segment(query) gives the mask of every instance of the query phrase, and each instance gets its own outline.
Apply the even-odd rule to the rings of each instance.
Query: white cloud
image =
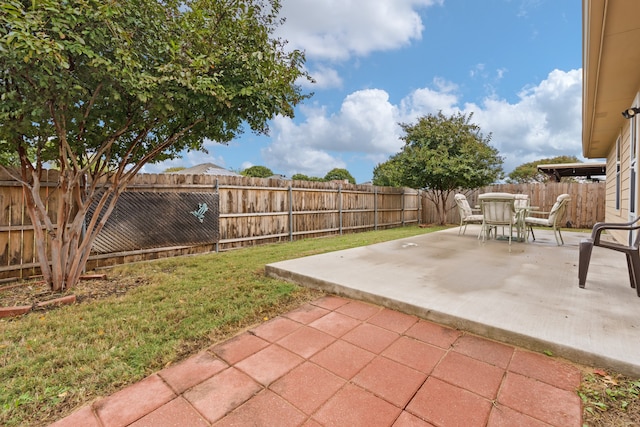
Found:
[[[349,1],[337,0],[285,0],[282,5],[281,14],[286,17],[286,21],[278,30],[278,35],[288,40],[293,48],[305,50],[308,58],[318,60],[344,60],[354,55],[361,56],[374,51],[394,49],[421,38],[423,27],[422,19],[415,9],[436,4],[442,4],[443,0],[353,0]]]
[[[469,72],[469,74],[471,78],[480,77],[486,77],[485,68],[485,64],[481,63],[479,63],[474,66]]]
[[[527,18],[532,10],[536,9],[541,6],[541,0],[521,0],[521,1],[517,15],[517,17],[522,18]]]
[[[246,161],[242,163],[240,167],[240,171],[242,171],[251,167],[255,166],[252,162]]]
[[[302,126],[298,127],[289,119],[277,116],[272,125],[272,138],[274,142],[262,150],[262,156],[269,167],[273,170],[281,171],[288,176],[299,173],[311,176],[322,177],[330,170],[334,168],[345,168],[345,162],[331,155],[326,151],[315,147],[309,136],[314,135],[327,134],[327,129],[323,116],[313,116]]]
[[[474,122],[478,123],[485,132],[492,132],[493,136],[492,143],[505,158],[505,170],[509,171],[521,164],[539,159],[564,155],[581,156],[581,119],[582,75],[581,70],[572,70],[568,71],[554,70],[539,85],[523,89],[519,94],[519,101],[513,105],[502,99],[486,98],[481,105],[469,104],[464,107],[465,112],[474,112]]]
[[[564,155],[581,155],[581,70],[562,71],[554,69],[541,84],[521,90],[517,103],[511,104],[503,99],[488,97],[480,105],[472,104],[459,105],[458,87],[453,83],[440,79],[434,80],[432,87],[418,89],[410,93],[396,105],[392,104],[386,91],[379,89],[370,89],[353,92],[344,98],[339,112],[330,115],[324,108],[307,108],[301,110],[304,120],[300,125],[287,118],[277,118],[272,125],[272,144],[262,152],[267,164],[274,170],[282,170],[289,174],[298,173],[321,176],[334,167],[346,167],[340,156],[349,154],[363,161],[376,163],[399,151],[403,143],[398,122],[413,123],[421,116],[441,111],[447,116],[459,111],[473,114],[472,122],[478,124],[485,135],[492,134],[491,143],[505,159],[505,170],[508,172],[520,164],[542,158]]]
[[[387,92],[377,89],[356,91],[345,98],[340,109],[336,114],[328,115],[324,109],[301,108],[301,111],[305,117],[305,121],[297,126],[292,120],[280,117],[275,120],[271,126],[272,144],[262,152],[265,161],[275,169],[284,171],[288,174],[299,173],[316,176],[323,176],[334,167],[345,168],[345,163],[339,156],[349,153],[354,153],[362,158],[366,158],[380,160],[380,154],[387,155],[400,149],[402,142],[399,138],[400,130],[396,123],[401,119],[398,109],[390,103]]]
[[[434,114],[441,110],[445,115],[449,115],[460,109],[456,106],[459,100],[457,93],[458,89],[457,85],[442,79],[434,79],[434,88],[423,88],[415,90],[401,101],[400,106],[403,116],[403,122],[414,122],[421,116],[428,114]]]

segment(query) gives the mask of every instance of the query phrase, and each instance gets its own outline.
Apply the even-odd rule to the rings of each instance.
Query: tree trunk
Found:
[[[446,190],[425,190],[428,199],[434,204],[436,211],[438,219],[438,225],[447,225],[447,213],[451,209],[447,207],[447,203],[450,195],[452,191]]]
[[[40,174],[35,170],[31,170],[31,176],[27,176],[23,169],[22,180],[28,214],[34,227],[36,250],[43,278],[52,291],[61,291],[71,288],[79,281],[89,256],[92,244],[112,211],[120,192],[117,186],[91,185],[85,190],[82,177],[71,174],[64,176],[62,171],[55,192],[57,207],[56,212],[48,212],[49,201],[41,193]],[[85,218],[93,199],[98,200],[96,211],[92,218]],[[104,213],[98,222],[99,211]]]

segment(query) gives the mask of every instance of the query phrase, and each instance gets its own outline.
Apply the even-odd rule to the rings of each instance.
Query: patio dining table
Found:
[[[496,222],[494,219],[488,219],[480,232],[487,234],[482,238],[490,236],[490,228],[494,229],[494,237],[501,240],[505,239],[512,240],[514,236],[504,236],[504,227],[509,225],[512,233],[515,226],[516,235],[515,240],[522,242],[526,242],[526,229],[524,220],[528,213],[539,208],[538,207],[529,205],[529,201],[528,197],[518,197],[519,195],[508,193],[484,193],[479,196],[481,204],[475,206],[481,209],[483,216],[485,215],[482,201],[507,201],[507,205],[511,207],[508,218],[504,213],[500,213],[503,217],[499,224],[492,225]],[[503,225],[503,233],[502,237],[498,237],[495,231],[498,225]]]

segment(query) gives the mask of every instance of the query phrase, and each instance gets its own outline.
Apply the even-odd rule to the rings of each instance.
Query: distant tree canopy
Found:
[[[273,174],[272,170],[264,166],[252,166],[247,168],[240,172],[241,175],[249,177],[262,178],[266,178],[272,176]]]
[[[308,176],[304,174],[298,173],[297,173],[292,176],[292,180],[312,181],[313,182],[323,182],[324,178]]]
[[[324,179],[325,181],[340,180],[346,180],[352,184],[356,184],[355,178],[352,176],[348,170],[341,168],[334,168],[325,175]]]
[[[447,201],[451,193],[465,189],[472,189],[490,184],[503,177],[502,160],[497,150],[489,145],[491,136],[484,136],[477,125],[471,123],[472,113],[468,116],[460,113],[447,117],[441,112],[435,115],[429,115],[419,118],[417,124],[400,124],[405,134],[402,138],[406,143],[400,152],[390,157],[388,161],[374,167],[374,185],[404,186],[417,189],[424,189],[429,199],[435,204],[441,224],[446,223]]]
[[[319,177],[315,177],[309,176],[299,173],[294,174],[292,177],[293,180],[299,180],[317,182],[323,182],[335,180],[339,180],[341,181],[346,180],[352,184],[356,184],[355,178],[353,177],[347,169],[341,168],[334,168],[326,174],[323,178]]]
[[[388,161],[379,164],[374,167],[372,184],[379,186],[383,186],[398,187],[402,186],[402,169],[400,166],[401,161],[400,156],[401,152],[390,157]]]
[[[549,181],[552,177],[542,172],[538,171],[537,166],[547,164],[578,163],[581,161],[575,156],[558,156],[551,158],[547,158],[525,163],[517,167],[511,172],[508,175],[507,182],[512,183],[534,183],[539,182],[541,183]]]

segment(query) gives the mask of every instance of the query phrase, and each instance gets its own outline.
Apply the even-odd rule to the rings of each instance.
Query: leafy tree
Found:
[[[266,178],[272,176],[273,172],[268,168],[264,166],[252,166],[240,172],[241,175],[249,177]]]
[[[297,173],[292,176],[292,180],[312,181],[313,182],[323,182],[324,180],[323,178],[315,177],[313,177],[298,173]]]
[[[212,0],[127,0],[115,1],[89,0],[5,0],[0,7],[0,152],[14,154],[19,160],[19,169],[4,168],[25,188],[27,211],[34,226],[38,257],[44,278],[53,290],[65,289],[76,284],[89,255],[92,243],[112,211],[119,195],[144,164],[177,157],[181,150],[202,150],[204,138],[226,143],[243,130],[244,123],[257,133],[266,133],[268,121],[276,114],[292,117],[294,106],[307,97],[295,83],[298,78],[309,78],[304,70],[304,56],[300,51],[286,49],[286,41],[273,36],[279,23],[280,0],[235,0],[231,2]],[[57,213],[48,217],[40,180],[42,170],[48,163],[59,169]],[[95,202],[96,214],[84,221],[88,210]]]
[[[578,163],[581,161],[575,156],[558,156],[551,158],[547,158],[531,162],[525,163],[515,168],[508,176],[507,182],[512,183],[534,183],[539,182],[541,183],[549,181],[552,177],[542,172],[538,171],[537,166],[544,164]]]
[[[341,168],[334,168],[325,175],[324,179],[325,181],[340,180],[348,180],[348,182],[352,184],[356,184],[355,178],[345,169]]]
[[[20,164],[18,154],[14,152],[1,151],[3,152],[0,152],[0,165],[7,165],[16,166]]]
[[[417,124],[400,124],[405,134],[402,138],[406,143],[401,151],[393,156],[386,162],[377,166],[374,170],[374,184],[402,186],[425,190],[428,197],[434,204],[442,225],[446,222],[447,201],[451,193],[465,189],[471,189],[490,184],[501,178],[503,174],[502,165],[503,161],[497,150],[489,145],[490,137],[482,134],[479,127],[471,122],[472,114],[468,116],[460,113],[447,117],[440,112],[436,115],[430,115],[419,118]]]
[[[388,161],[379,164],[374,167],[373,174],[373,179],[372,181],[373,185],[379,186],[402,187],[402,175],[398,158],[401,154],[401,152],[390,157]]]

